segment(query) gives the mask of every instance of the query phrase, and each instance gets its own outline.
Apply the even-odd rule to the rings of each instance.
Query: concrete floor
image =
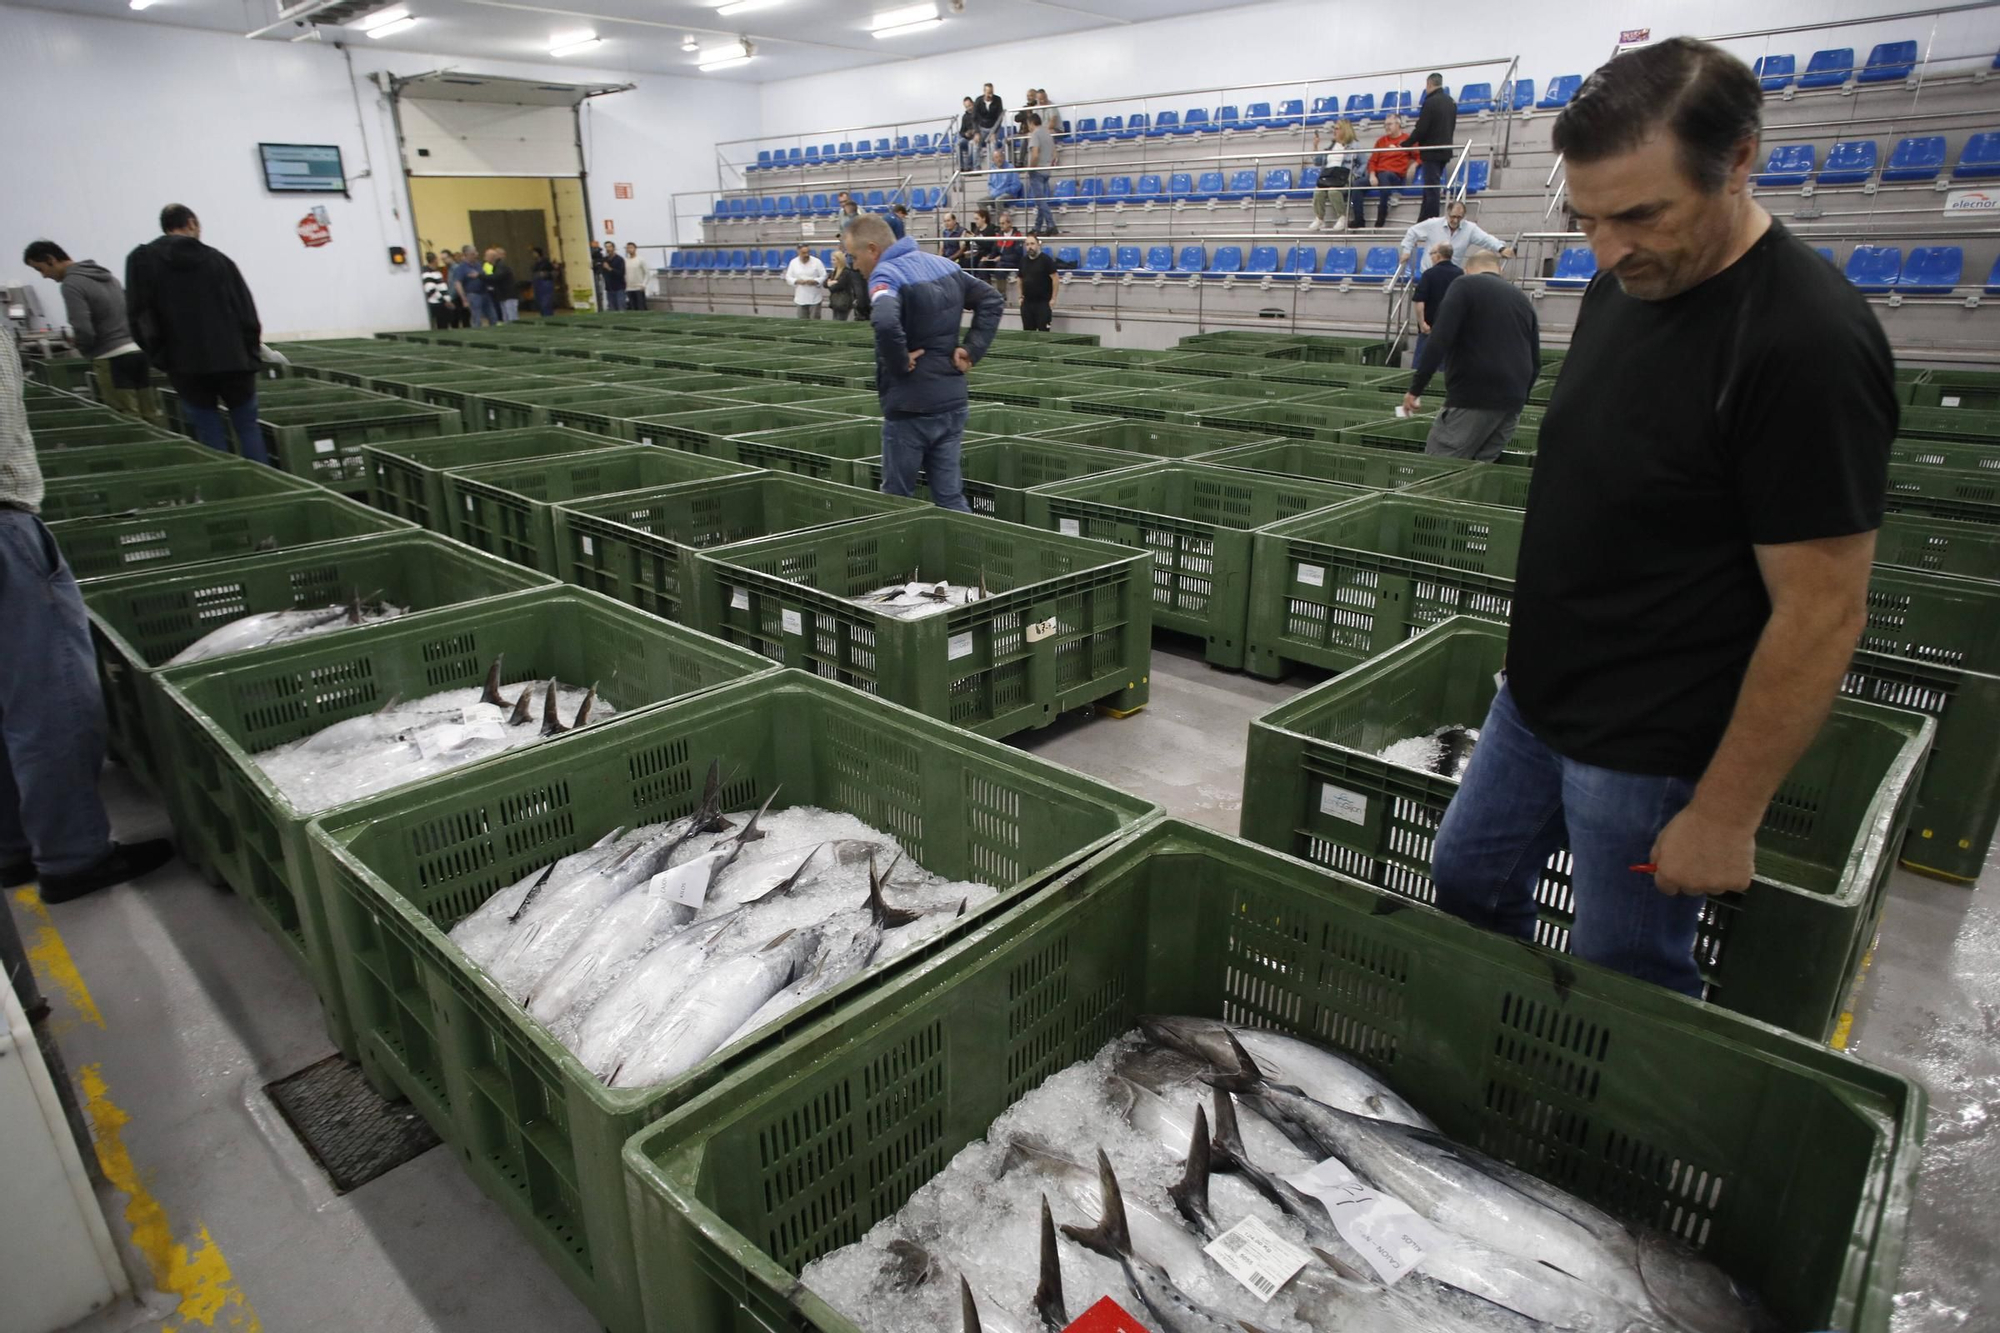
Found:
[[[79,1327],[90,1333],[196,1329],[581,1333],[595,1324],[444,1151],[434,1150],[345,1196],[336,1196],[272,1107],[262,1087],[330,1053],[308,985],[240,905],[176,864],[146,881],[47,911],[11,903],[57,1014],[64,1054],[98,1131],[100,1156],[120,1188],[104,1191],[111,1225],[142,1284],[162,1289],[146,1302],[104,1312]],[[1932,1096],[1931,1136],[1898,1299],[1895,1333],[1995,1328],[2000,1315],[2000,984],[2000,875],[1990,866],[1977,892],[1898,873],[1849,1049],[1924,1082]],[[1022,740],[1023,748],[1098,776],[1193,821],[1235,832],[1249,720],[1311,681],[1274,684],[1207,668],[1190,647],[1163,642],[1155,652],[1151,707],[1128,720],[1070,718]],[[159,808],[115,769],[104,784],[120,836],[145,836],[164,827]]]

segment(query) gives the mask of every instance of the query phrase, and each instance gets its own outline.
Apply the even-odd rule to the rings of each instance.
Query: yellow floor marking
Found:
[[[1829,1044],[1832,1049],[1843,1051],[1847,1049],[1855,1016],[1853,1008],[1849,1007],[1841,1013]],[[1855,983],[1850,993],[1850,1007],[1854,997],[1858,995],[1861,983],[1871,965],[1874,949],[1871,945],[1857,971]]]
[[[109,1182],[129,1199],[124,1214],[133,1244],[148,1264],[155,1287],[180,1297],[179,1307],[162,1327],[162,1333],[179,1333],[197,1326],[260,1333],[262,1324],[234,1279],[224,1255],[205,1226],[199,1227],[194,1248],[174,1241],[171,1223],[163,1207],[145,1187],[121,1135],[131,1117],[112,1100],[100,1066],[92,1063],[81,1068],[80,1079],[100,1164]]]
[[[31,886],[15,890],[13,898],[33,924],[32,938],[26,944],[27,955],[42,984],[61,993],[79,1017],[101,1029],[105,1027],[104,1019],[36,889]]]

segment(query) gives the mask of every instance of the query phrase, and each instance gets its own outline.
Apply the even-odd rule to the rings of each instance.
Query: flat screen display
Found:
[[[346,186],[341,151],[337,145],[316,145],[261,143],[259,147],[267,190],[284,193],[346,193]]]

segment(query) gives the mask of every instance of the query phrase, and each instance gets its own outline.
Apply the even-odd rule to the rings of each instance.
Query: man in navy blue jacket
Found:
[[[921,472],[938,507],[970,512],[962,490],[961,444],[969,403],[966,375],[985,354],[999,326],[1005,304],[993,287],[939,256],[919,249],[912,239],[896,239],[880,216],[864,215],[850,220],[842,229],[843,244],[868,281],[876,346],[876,379],[883,416],[883,492],[900,496],[911,496]],[[958,340],[963,311],[973,311],[973,324],[962,346]]]

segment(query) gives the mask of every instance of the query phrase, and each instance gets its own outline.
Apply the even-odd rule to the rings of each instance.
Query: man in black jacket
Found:
[[[1445,89],[1441,74],[1431,72],[1426,81],[1426,88],[1411,139],[1418,147],[1424,178],[1418,221],[1437,216],[1441,210],[1441,189],[1450,160],[1455,133],[1457,112],[1456,102]]]
[[[979,162],[984,163],[990,159],[993,147],[1002,137],[1003,102],[995,93],[993,84],[985,83],[981,97],[975,100],[973,110]]]
[[[1053,309],[1060,291],[1056,276],[1059,270],[1076,268],[1076,264],[1060,261],[1044,249],[1039,235],[1030,233],[1025,242],[1025,252],[1019,264],[1021,291],[1021,316],[1023,329],[1027,331],[1047,331],[1051,328]]]
[[[1496,460],[1511,437],[1540,368],[1538,319],[1528,298],[1500,274],[1501,260],[1495,252],[1477,250],[1466,260],[1464,276],[1452,282],[1439,307],[1403,405],[1407,412],[1416,413],[1426,384],[1447,361],[1450,366],[1444,407],[1430,427],[1425,452],[1431,455],[1490,462]]]
[[[200,221],[186,205],[170,204],[160,212],[161,237],[134,249],[126,260],[125,282],[127,309],[134,337],[154,365],[167,374],[201,443],[226,453],[230,446],[217,403],[227,408],[241,457],[258,462],[270,462],[258,422],[257,374],[260,363],[261,327],[255,304],[238,269],[226,255],[200,242]]]

